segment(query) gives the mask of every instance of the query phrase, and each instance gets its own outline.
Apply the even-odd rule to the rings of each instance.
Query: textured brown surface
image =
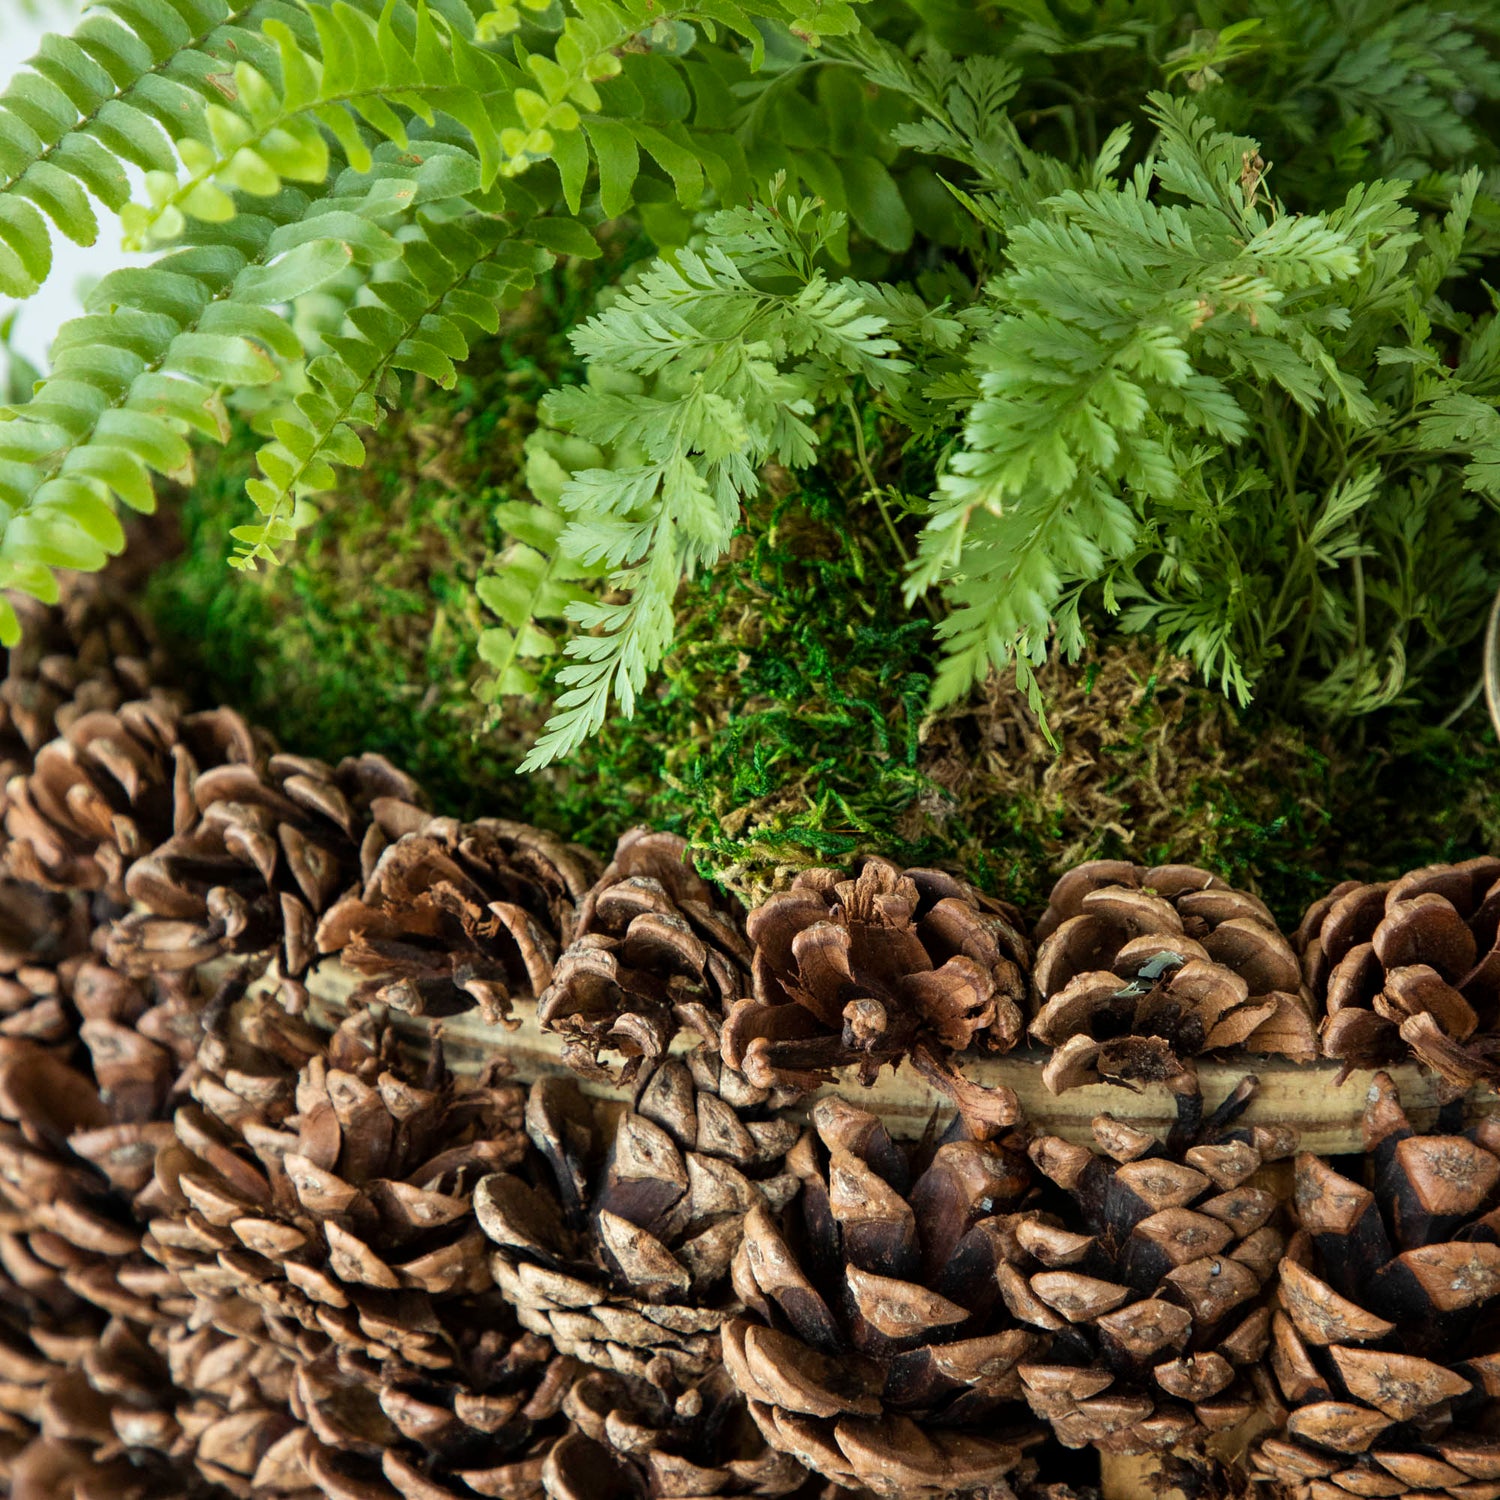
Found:
[[[1031,1036],[1055,1050],[1046,1079],[1055,1092],[1095,1082],[1164,1083],[1177,1090],[1194,1088],[1193,1059],[1200,1055],[1242,1049],[1311,1061],[1317,1054],[1316,1036],[1295,955],[1262,902],[1193,866],[1144,867],[1119,861],[1094,861],[1060,877],[1038,926],[1035,984],[1043,1005],[1030,1026]]]
[[[1308,986],[1321,1009],[1324,1051],[1351,1066],[1380,1067],[1413,1057],[1439,1074],[1454,1093],[1482,1084],[1494,1088],[1500,1077],[1500,859],[1482,858],[1455,865],[1427,867],[1385,884],[1342,883],[1308,911],[1296,935]]]
[[[683,1020],[685,1006],[716,1019],[748,992],[751,954],[740,913],[692,870],[686,841],[675,835],[637,828],[621,838],[610,863],[581,904],[575,936],[557,963],[551,984],[539,998],[538,1021],[563,1038],[562,1058],[572,1070],[591,1080],[627,1083],[663,1056]],[[600,1058],[604,1051],[620,1053],[623,1062],[611,1067]]]
[[[469,823],[406,814],[404,827],[389,827],[394,840],[363,861],[363,884],[329,909],[316,929],[317,952],[336,955],[365,979],[355,998],[380,1002],[408,1014],[438,1018],[474,1010],[491,1023],[509,1018],[513,998],[539,995],[552,982],[553,964],[577,927],[577,907],[598,871],[589,854],[530,826],[489,819]]]
[[[30,771],[37,751],[87,712],[115,710],[124,702],[145,696],[154,682],[162,681],[166,662],[151,633],[114,577],[65,572],[59,575],[60,598],[51,606],[24,595],[8,594],[23,630],[20,642],[10,649],[0,648],[0,790],[16,775]]]
[[[1020,1367],[1027,1400],[1065,1445],[1128,1454],[1196,1446],[1251,1421],[1261,1404],[1253,1388],[1253,1375],[1268,1346],[1267,1291],[1285,1243],[1278,1195],[1257,1179],[1265,1162],[1283,1158],[1296,1148],[1291,1131],[1237,1125],[1236,1117],[1251,1093],[1248,1083],[1205,1123],[1188,1122],[1164,1141],[1106,1114],[1095,1119],[1093,1149],[1043,1135],[1031,1141],[1031,1160],[1055,1187],[1015,1222],[1012,1232],[1018,1251],[999,1271],[1004,1298],[1018,1320],[1052,1336],[1047,1355]]]
[[[1367,1157],[1350,1178],[1311,1154],[1297,1160],[1295,1206],[1300,1226],[1283,1262],[1268,1365],[1281,1406],[1282,1431],[1260,1442],[1253,1457],[1257,1472],[1300,1500],[1343,1500],[1344,1496],[1450,1495],[1469,1500],[1500,1494],[1500,1135],[1488,1121],[1467,1135],[1415,1132],[1387,1078],[1370,1090],[1365,1120]]]
[[[767,1091],[753,1089],[705,1046],[658,1069],[624,1109],[588,1100],[571,1079],[544,1079],[531,1087],[525,1122],[534,1149],[519,1172],[495,1174],[481,1182],[475,1196],[480,1221],[494,1245],[493,1274],[526,1327],[551,1337],[561,1350],[603,1368],[661,1383],[699,1378],[719,1361],[719,1328],[737,1307],[728,1274],[747,1210],[785,1205],[797,1188],[784,1160],[800,1128],[773,1115]]]
[[[108,949],[114,962],[133,973],[189,968],[227,953],[272,955],[289,986],[284,998],[294,1010],[300,1004],[296,983],[315,959],[314,928],[320,916],[373,867],[382,850],[413,820],[423,818],[420,789],[381,756],[349,758],[335,767],[261,747],[236,719],[219,717],[211,727],[230,736],[237,753],[255,746],[249,756],[194,771],[175,749],[173,833],[128,869],[123,888],[139,909],[116,926]]]
[[[179,1435],[169,1371],[150,1345],[152,1333],[187,1315],[191,1307],[173,1278],[142,1251],[143,1228],[158,1206],[152,1169],[157,1150],[171,1135],[170,1114],[185,1084],[200,1004],[191,990],[139,985],[91,960],[75,967],[71,990],[80,1014],[78,1068],[29,1042],[0,1041],[0,1473],[16,1497],[171,1497],[197,1488],[190,1471],[170,1461],[169,1451]]]
[[[861,860],[853,876],[834,870],[809,870],[750,914],[746,928],[754,948],[752,993],[734,1004],[722,1030],[724,1059],[758,1083],[813,1088],[839,1068],[854,1067],[862,1084],[872,1084],[882,1067],[908,1059],[931,1081],[944,1090],[975,1125],[1002,1130],[1016,1119],[1013,1099],[976,1089],[951,1064],[952,1054],[969,1049],[1003,1053],[1021,1038],[1031,952],[1016,911],[941,871],[901,869],[883,858]]]
[[[802,1182],[799,1196],[782,1215],[768,1205],[752,1209],[734,1265],[734,1286],[746,1310],[724,1328],[724,1361],[769,1442],[837,1484],[888,1495],[945,1493],[998,1485],[1045,1432],[1024,1406],[1018,1365],[1044,1348],[1047,1335],[1019,1324],[1005,1306],[996,1272],[1009,1256],[1009,1216],[1031,1186],[1032,1172],[1018,1138],[976,1140],[955,1129],[943,1140],[908,1148],[893,1142],[876,1116],[829,1097],[813,1108],[814,1132],[801,1141],[789,1162]]]
[[[483,1079],[461,1084],[447,1076],[439,1059],[415,1077],[368,1012],[348,1020],[330,1040],[287,1016],[271,1000],[259,996],[222,1010],[200,1051],[193,1100],[175,1112],[175,1137],[157,1157],[156,1187],[168,1210],[152,1221],[148,1252],[177,1275],[197,1303],[194,1320],[239,1330],[257,1309],[272,1341],[300,1355],[347,1348],[377,1368],[387,1364],[441,1372],[462,1362],[466,1339],[478,1336],[490,1287],[482,1240],[469,1201],[479,1175],[519,1158],[521,1092]]]

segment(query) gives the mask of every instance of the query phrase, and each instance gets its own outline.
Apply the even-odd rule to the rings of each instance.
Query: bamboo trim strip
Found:
[[[1363,1153],[1362,1117],[1373,1073],[1357,1069],[1339,1086],[1339,1063],[1300,1064],[1246,1054],[1241,1061],[1199,1063],[1198,1072],[1205,1104],[1211,1110],[1249,1073],[1258,1077],[1261,1085],[1243,1118],[1249,1122],[1291,1126],[1298,1131],[1302,1149],[1326,1156]],[[1160,1085],[1139,1092],[1108,1084],[1091,1085],[1053,1096],[1041,1082],[1046,1051],[1032,1048],[996,1057],[967,1056],[962,1067],[967,1078],[986,1086],[1004,1085],[1015,1091],[1028,1121],[1037,1129],[1083,1144],[1091,1140],[1090,1121],[1102,1112],[1163,1135],[1177,1117],[1171,1095]],[[521,1003],[513,1028],[484,1024],[471,1013],[441,1021],[446,1057],[457,1072],[475,1072],[498,1056],[506,1057],[520,1082],[565,1073],[559,1038],[538,1028],[534,1004]],[[850,1079],[819,1092],[838,1092],[881,1116],[894,1135],[920,1136],[935,1109],[949,1114],[952,1105],[905,1063],[896,1071],[885,1070],[868,1090]],[[326,961],[309,977],[310,1020],[331,1029],[347,1012],[347,997],[358,980],[335,961]],[[1429,1127],[1438,1112],[1437,1078],[1414,1063],[1387,1069],[1398,1084],[1404,1108],[1420,1130]],[[435,1023],[391,1012],[389,1021],[421,1048]],[[1500,1112],[1500,1095],[1476,1089],[1464,1103],[1471,1118]],[[588,1093],[626,1099],[630,1090],[585,1082]],[[673,1046],[686,1051],[694,1038],[681,1033]]]

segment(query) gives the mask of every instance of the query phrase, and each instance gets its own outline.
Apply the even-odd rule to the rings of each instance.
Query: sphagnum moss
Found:
[[[510,706],[493,732],[471,690],[482,618],[471,589],[488,553],[500,545],[492,502],[521,495],[522,448],[540,391],[573,368],[561,333],[587,290],[557,278],[522,310],[450,393],[428,387],[377,444],[357,488],[307,532],[284,566],[249,578],[226,568],[227,529],[239,514],[250,443],[209,465],[182,505],[187,551],[154,579],[150,597],[170,644],[204,698],[239,706],[296,751],[333,758],[364,749],[387,753],[426,783],[445,810],[523,817],[603,849],[632,824],[648,822],[686,835],[706,872],[749,901],[790,880],[797,870],[878,850],[906,863],[950,863],[987,888],[1037,906],[1059,870],[1085,859],[1192,860],[1259,892],[1289,921],[1330,878],[1374,878],[1500,843],[1500,754],[1478,710],[1441,733],[1394,725],[1400,753],[1337,747],[1264,714],[1238,715],[1181,662],[1137,640],[1042,674],[1055,750],[1015,685],[995,677],[968,703],[929,719],[923,714],[936,656],[932,622],[902,606],[898,563],[884,517],[865,501],[847,431],[828,433],[823,464],[799,483],[773,473],[723,565],[682,589],[675,650],[632,721],[613,720],[571,759],[524,780],[513,772],[545,716],[545,704]]]

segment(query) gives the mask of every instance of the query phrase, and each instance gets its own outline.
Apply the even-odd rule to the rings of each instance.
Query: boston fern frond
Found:
[[[0,294],[20,298],[34,294],[51,270],[53,229],[84,247],[95,242],[99,228],[90,194],[116,213],[128,204],[131,190],[127,167],[169,172],[176,165],[170,143],[177,138],[207,140],[206,110],[231,80],[235,58],[268,60],[275,51],[258,31],[259,22],[276,15],[312,34],[301,8],[270,0],[234,7],[220,0],[102,0],[68,36],[48,36],[38,55],[17,73],[0,97]]]
[[[605,466],[609,456],[598,446],[545,426],[532,433],[525,443],[524,479],[529,499],[507,499],[496,505],[493,518],[511,540],[476,585],[476,593],[484,607],[500,621],[482,630],[477,650],[488,671],[475,686],[480,700],[496,707],[507,699],[537,694],[541,689],[540,669],[559,651],[559,638],[569,607],[591,600],[583,581],[597,579],[605,570],[567,557],[559,542],[569,520],[560,503],[573,472]],[[641,382],[633,376],[616,377],[615,389],[628,393],[641,390]],[[597,382],[608,379],[601,366],[590,373]]]
[[[0,546],[0,584],[47,596],[54,591],[51,568],[97,569],[124,541],[109,498],[148,512],[154,505],[152,474],[182,477],[191,463],[185,432],[222,440],[229,432],[222,391],[269,384],[281,376],[278,360],[299,362],[301,345],[276,309],[342,271],[354,259],[370,260],[395,248],[386,224],[394,217],[386,194],[368,193],[310,203],[304,194],[289,190],[235,220],[233,238],[175,250],[149,268],[127,268],[103,277],[86,302],[86,316],[64,325],[53,347],[53,371],[0,428],[0,496],[5,524]],[[0,636],[14,632],[14,620],[0,612]]]
[[[350,309],[342,331],[327,335],[328,352],[312,360],[307,369],[308,389],[259,419],[272,436],[255,457],[260,474],[245,487],[263,520],[233,528],[235,567],[253,569],[259,561],[276,562],[276,548],[295,537],[295,502],[336,485],[335,465],[362,465],[365,453],[356,429],[376,426],[383,407],[393,407],[399,394],[397,371],[415,372],[450,386],[476,335],[497,332],[501,309],[516,300],[555,257],[536,237],[562,238],[538,220],[522,231],[501,219],[472,215],[462,221],[420,221],[413,239],[368,282],[368,298]],[[598,253],[582,228],[563,220],[562,230],[577,230],[579,252]]]

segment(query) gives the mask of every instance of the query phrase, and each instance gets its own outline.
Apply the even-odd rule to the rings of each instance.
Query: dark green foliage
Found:
[[[1400,727],[1401,751],[1323,746],[1267,714],[1241,723],[1216,693],[1194,685],[1188,663],[1121,646],[1076,668],[1049,666],[1042,676],[1061,753],[1046,745],[1022,692],[993,678],[977,698],[924,722],[926,689],[936,660],[931,623],[899,610],[891,537],[859,474],[847,422],[824,434],[825,463],[796,486],[777,472],[722,565],[681,593],[679,641],[632,721],[611,722],[577,756],[524,780],[513,775],[543,711],[508,708],[492,731],[470,690],[482,628],[471,594],[475,550],[499,543],[487,501],[511,499],[537,392],[568,368],[562,327],[586,306],[581,289],[555,277],[453,392],[432,391],[372,454],[361,490],[325,514],[289,566],[248,581],[225,568],[221,545],[252,439],[237,441],[235,462],[208,470],[184,509],[190,551],[155,580],[152,597],[182,664],[195,661],[202,700],[237,702],[298,751],[330,757],[377,748],[422,776],[445,811],[531,818],[605,850],[621,831],[643,820],[684,832],[705,868],[750,901],[800,868],[875,849],[902,860],[944,862],[1029,905],[1039,904],[1057,870],[1084,858],[1195,859],[1263,892],[1286,920],[1327,883],[1348,874],[1381,876],[1500,843],[1500,755],[1476,708],[1454,729]],[[926,464],[875,443],[882,485],[919,485]],[[381,533],[396,540],[374,567],[370,547]],[[1470,685],[1457,678],[1446,689],[1458,700]]]

